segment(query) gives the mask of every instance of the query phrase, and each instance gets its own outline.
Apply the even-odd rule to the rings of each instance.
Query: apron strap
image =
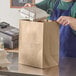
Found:
[[[56,0],[56,1],[54,5],[53,9],[49,9],[46,11],[49,13],[54,11],[52,10],[55,10],[57,7],[60,1],[61,0]],[[50,1],[51,1],[52,0],[50,0]],[[50,3],[50,2],[49,1],[49,3]]]
[[[56,0],[55,5],[53,9],[54,11],[56,9],[59,4],[60,0]]]
[[[72,3],[68,9],[69,11],[71,9],[74,3],[73,1]]]

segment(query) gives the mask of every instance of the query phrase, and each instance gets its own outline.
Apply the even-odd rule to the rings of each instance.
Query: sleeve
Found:
[[[71,16],[75,18],[76,18],[76,2],[75,2],[71,10]],[[73,30],[72,28],[72,30],[74,34],[75,36],[76,34],[76,30]]]
[[[73,30],[74,35],[76,35],[76,30]]]
[[[36,6],[46,11],[47,11],[48,7],[47,9],[47,0],[45,0],[41,1],[41,2],[36,4]]]

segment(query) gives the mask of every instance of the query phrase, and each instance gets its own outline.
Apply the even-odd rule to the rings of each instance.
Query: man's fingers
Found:
[[[66,17],[62,16],[58,18],[57,21],[58,23],[64,25],[68,25],[69,23],[68,19]]]
[[[32,7],[33,5],[29,3],[28,3],[23,6],[25,7]]]
[[[66,25],[65,26],[69,24],[69,22],[67,21],[62,25]]]

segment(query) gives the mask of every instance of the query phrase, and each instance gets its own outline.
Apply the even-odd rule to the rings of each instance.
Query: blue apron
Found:
[[[60,57],[76,57],[76,37],[73,32],[73,31],[69,25],[65,26],[60,25]],[[74,3],[73,1],[68,10],[62,10],[57,8],[58,5],[60,1],[58,0],[56,3],[56,4],[53,10],[54,10],[54,11],[51,16],[50,19],[52,20],[56,20],[61,16],[70,16],[71,14],[71,7],[72,7]]]

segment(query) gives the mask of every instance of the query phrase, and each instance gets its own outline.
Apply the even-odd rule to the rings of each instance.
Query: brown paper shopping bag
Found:
[[[35,67],[42,68],[47,68],[52,67],[58,65],[59,55],[59,27],[57,23],[55,22],[46,22],[48,21],[44,22],[36,22],[30,21],[20,20],[20,30],[19,45],[19,63]]]

